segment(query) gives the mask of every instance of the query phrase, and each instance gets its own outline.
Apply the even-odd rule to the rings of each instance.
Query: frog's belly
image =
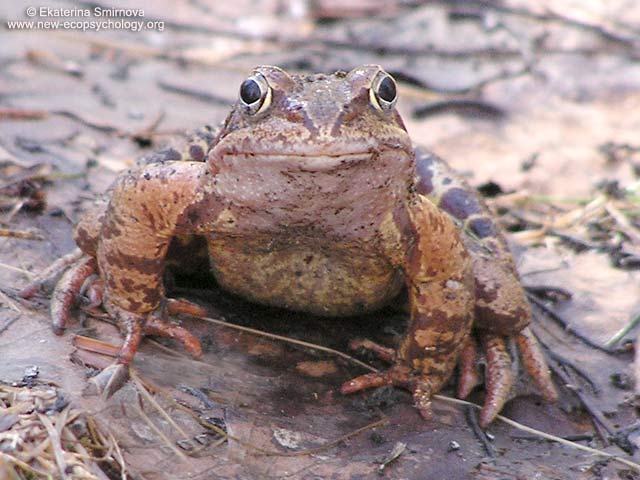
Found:
[[[247,242],[242,239],[209,239],[209,252],[213,273],[222,287],[245,298],[259,303],[326,316],[338,316],[360,314],[380,308],[397,296],[403,284],[401,272],[380,256],[362,254],[361,249],[341,249],[317,246],[289,245],[280,248],[266,245],[262,242]]]

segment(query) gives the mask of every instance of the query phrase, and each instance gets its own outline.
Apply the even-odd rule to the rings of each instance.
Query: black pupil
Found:
[[[247,104],[252,104],[260,100],[262,93],[260,87],[257,82],[253,79],[246,79],[242,84],[240,90],[240,95],[242,100]]]
[[[387,76],[379,83],[378,90],[378,96],[382,99],[388,102],[392,102],[396,97],[396,87],[394,82],[391,77]]]

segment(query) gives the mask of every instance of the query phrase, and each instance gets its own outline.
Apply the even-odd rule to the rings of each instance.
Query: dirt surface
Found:
[[[182,320],[202,341],[206,355],[194,362],[172,343],[147,339],[133,365],[147,388],[131,382],[107,402],[86,392],[87,379],[111,359],[73,346],[74,333],[117,344],[122,340],[113,325],[95,317],[57,338],[51,331],[45,295],[27,304],[14,293],[54,260],[73,249],[72,227],[92,199],[139,156],[184,138],[186,131],[222,122],[243,78],[257,64],[277,64],[291,71],[328,72],[378,62],[399,79],[401,110],[413,139],[446,159],[486,194],[510,234],[525,286],[561,288],[560,296],[540,297],[550,289],[533,289],[540,304],[568,322],[564,327],[538,307],[535,331],[546,347],[562,397],[557,405],[547,405],[535,395],[522,395],[509,402],[503,415],[525,425],[634,462],[639,461],[640,430],[632,387],[631,331],[607,350],[607,341],[640,314],[640,61],[640,5],[630,1],[389,1],[299,1],[127,2],[126,7],[143,10],[146,30],[9,29],[6,22],[27,19],[28,2],[3,2],[0,12],[0,234],[0,382],[18,382],[27,367],[38,365],[41,379],[57,383],[76,406],[87,411],[117,439],[126,460],[128,478],[153,479],[205,478],[463,479],[640,479],[640,467],[553,442],[497,420],[489,429],[489,440],[474,431],[467,407],[437,399],[433,422],[422,422],[405,392],[387,389],[344,398],[337,389],[341,382],[365,371],[350,359],[198,320]],[[403,315],[386,311],[371,317],[334,322],[250,305],[215,289],[210,293],[194,289],[191,282],[176,292],[210,305],[212,317],[346,352],[349,338],[366,335],[390,346],[403,329]],[[50,8],[123,7],[122,2],[49,2]],[[181,430],[169,422],[145,395],[148,390]],[[224,443],[206,425],[224,426],[230,438]],[[519,391],[530,391],[525,377]],[[471,400],[483,400],[479,390]]]

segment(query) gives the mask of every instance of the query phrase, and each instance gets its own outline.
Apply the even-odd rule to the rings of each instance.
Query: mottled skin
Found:
[[[51,306],[54,325],[59,332],[65,326],[71,305],[85,279],[97,270],[104,290],[100,297],[108,313],[119,322],[126,336],[118,361],[99,376],[99,383],[109,394],[120,386],[144,334],[167,335],[180,341],[194,356],[202,353],[198,341],[184,329],[165,321],[169,313],[184,311],[199,313],[196,307],[166,300],[162,281],[168,247],[173,237],[193,234],[206,237],[212,272],[221,286],[252,301],[327,316],[351,315],[373,311],[394,300],[406,287],[410,326],[396,351],[363,341],[353,343],[372,349],[392,364],[385,372],[361,376],[341,386],[344,393],[389,383],[409,389],[423,417],[431,416],[430,395],[440,390],[460,362],[459,394],[465,397],[478,381],[476,337],[480,339],[487,358],[487,398],[480,422],[487,426],[507,400],[512,381],[506,340],[514,336],[526,367],[548,400],[556,397],[545,362],[527,326],[532,316],[507,247],[486,209],[471,190],[452,174],[443,161],[414,148],[395,106],[395,83],[379,66],[365,65],[346,74],[291,76],[276,67],[258,67],[250,78],[261,88],[259,101],[245,102],[251,91],[244,91],[216,138],[205,133],[183,153],[168,149],[150,162],[121,174],[106,197],[77,225],[76,240],[84,254],[59,282]]]

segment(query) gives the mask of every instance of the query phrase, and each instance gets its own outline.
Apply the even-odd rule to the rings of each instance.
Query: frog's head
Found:
[[[378,65],[365,65],[348,72],[338,72],[331,75],[290,75],[275,66],[258,66],[240,86],[238,99],[223,128],[210,158],[213,165],[225,163],[224,157],[248,157],[268,163],[281,170],[302,168],[307,171],[327,171],[338,168],[343,170],[352,164],[373,159],[384,152],[411,154],[411,143],[401,118],[395,109],[397,90],[395,80]]]

